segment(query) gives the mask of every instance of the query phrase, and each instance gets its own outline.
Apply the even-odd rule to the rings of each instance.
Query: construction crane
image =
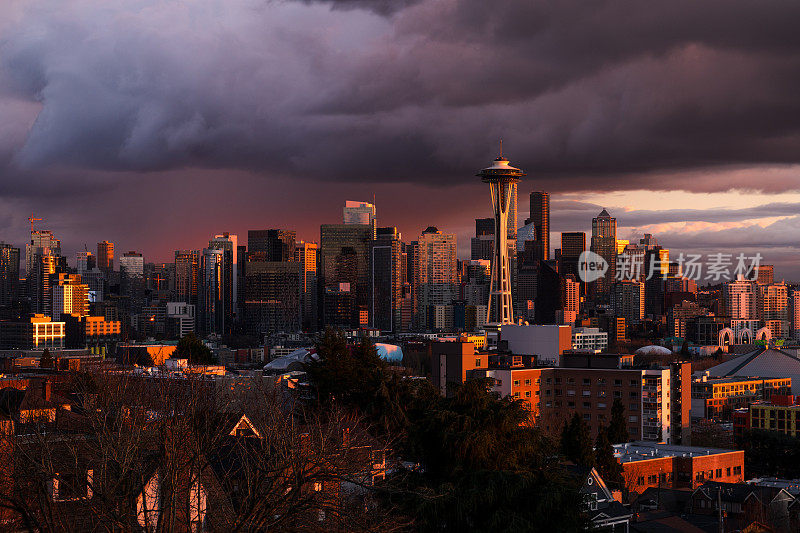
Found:
[[[34,230],[34,222],[39,221],[43,221],[43,219],[41,218],[35,218],[33,212],[30,217],[29,216],[27,220],[30,222],[31,228],[31,234],[33,234]]]

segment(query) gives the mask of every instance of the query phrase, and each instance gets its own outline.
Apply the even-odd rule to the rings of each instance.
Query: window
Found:
[[[321,492],[323,487],[323,484],[320,482],[315,482],[313,485],[313,490],[316,492]]]
[[[568,396],[575,396],[576,392],[575,390],[568,390],[567,393]]]
[[[531,381],[530,379],[526,379],[524,382],[524,383],[526,386],[530,386],[531,385]]]
[[[614,386],[622,386],[622,380],[620,379],[615,379],[614,382]]]
[[[552,407],[552,403],[550,402],[546,402],[545,405],[547,408],[551,408]]]
[[[518,392],[514,392],[514,396],[515,398],[519,398],[520,396],[520,392],[516,391]]]
[[[633,423],[638,422],[638,416],[634,415],[630,415],[632,416],[629,416],[629,422]]]
[[[732,468],[728,467],[726,469],[726,476],[731,476],[731,469]]]
[[[644,478],[643,476],[639,476],[637,480],[637,485],[641,486],[644,485]]]
[[[637,386],[637,380],[630,380],[630,386]]]
[[[583,402],[583,407],[587,409],[590,409],[591,407],[591,403],[589,402]]]
[[[598,408],[602,409],[606,408],[606,403],[598,403],[597,406]]]
[[[584,378],[582,382],[583,382],[583,385],[589,385],[591,384],[591,380],[588,378]]]
[[[582,392],[582,396],[587,397],[591,396],[591,391],[589,390],[583,390]]]
[[[481,360],[480,358],[476,358],[475,362],[475,366],[478,367],[482,366],[481,365]]]
[[[742,467],[740,466],[734,466],[733,469],[733,474],[736,475],[741,475],[742,469]]]
[[[597,392],[597,397],[601,398],[605,398],[606,396],[606,392],[605,390],[601,390]]]
[[[583,413],[583,420],[587,421],[591,420],[591,415],[589,413],[585,413],[584,415]]]
[[[513,386],[518,387],[520,383],[520,381],[518,380],[514,380],[513,382]]]
[[[716,478],[718,478],[722,477],[722,470],[723,469],[719,468],[717,469],[716,470]]]
[[[635,398],[638,397],[638,393],[635,391],[631,391],[629,394],[629,395],[631,398]]]
[[[525,393],[525,397],[528,398],[532,397],[531,396],[531,391],[526,391]]]
[[[570,407],[574,408],[575,406],[575,402],[573,401],[568,401],[567,404],[568,407]]]
[[[629,409],[635,411],[639,409],[639,405],[637,404],[632,403],[630,404],[629,405]]]
[[[614,391],[613,395],[615,399],[616,398],[621,398],[622,396],[622,395],[621,391]]]

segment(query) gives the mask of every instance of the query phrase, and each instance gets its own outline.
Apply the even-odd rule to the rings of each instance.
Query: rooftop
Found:
[[[729,453],[737,450],[728,449],[673,445],[640,441],[636,441],[628,443],[614,445],[615,455],[622,463],[626,463],[653,459],[657,458],[680,457],[695,457]]]

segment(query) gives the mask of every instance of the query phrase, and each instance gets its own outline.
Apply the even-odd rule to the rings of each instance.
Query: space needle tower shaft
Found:
[[[512,185],[519,182],[524,175],[522,170],[509,165],[509,160],[502,155],[502,143],[501,146],[501,155],[493,162],[492,166],[483,169],[477,174],[483,182],[489,184],[492,206],[494,213],[494,248],[491,269],[491,281],[487,315],[487,324],[498,327],[503,324],[510,324],[514,322],[511,286],[511,277],[508,247],[508,220],[511,207]]]

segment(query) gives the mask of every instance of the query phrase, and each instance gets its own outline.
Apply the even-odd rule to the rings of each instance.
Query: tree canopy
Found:
[[[175,354],[176,358],[183,358],[188,359],[190,364],[215,364],[217,361],[210,349],[191,332],[179,340]]]

